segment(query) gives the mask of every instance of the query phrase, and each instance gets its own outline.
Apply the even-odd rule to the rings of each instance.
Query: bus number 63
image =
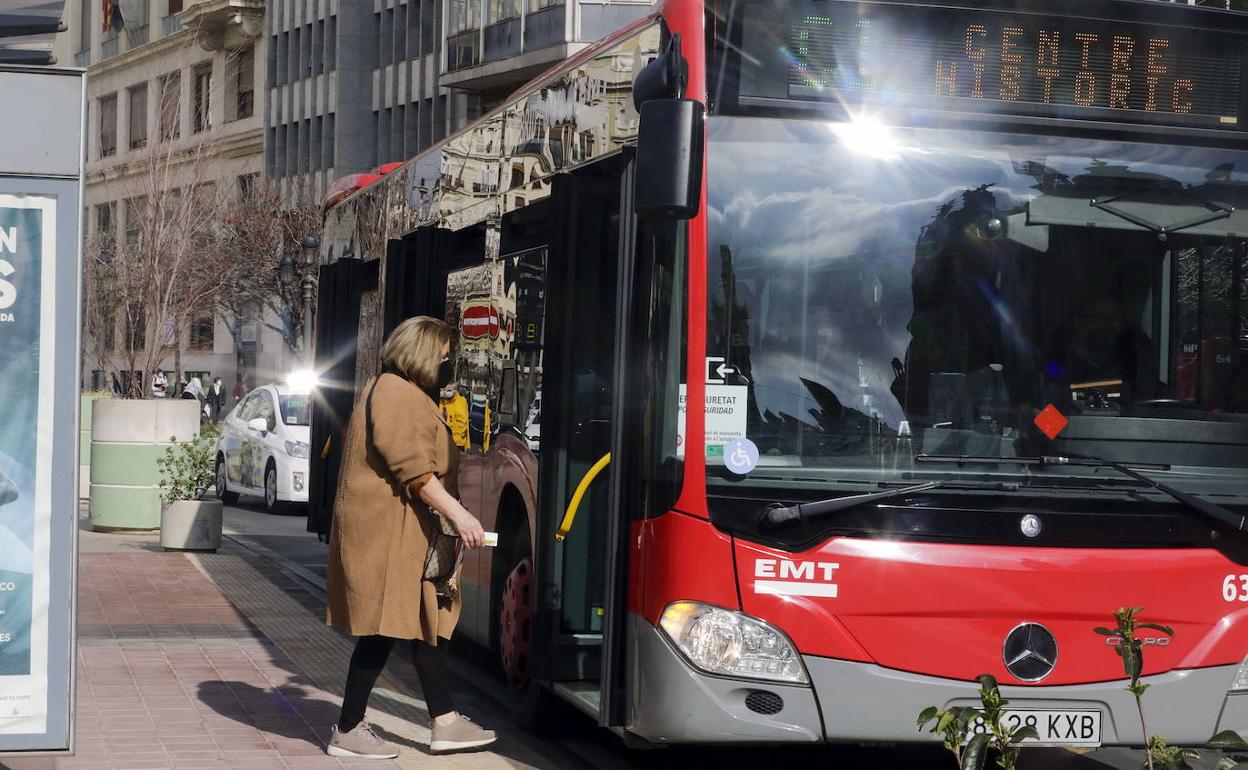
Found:
[[[1223,599],[1227,602],[1248,602],[1248,574],[1237,575],[1233,574],[1226,576],[1222,584],[1222,593]]]

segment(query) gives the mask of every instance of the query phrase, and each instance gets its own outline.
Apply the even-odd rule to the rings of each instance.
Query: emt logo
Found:
[[[838,594],[838,585],[830,581],[839,568],[839,563],[829,562],[793,561],[782,559],[756,559],[754,570],[754,590],[756,594],[823,597],[828,598],[836,598]]]

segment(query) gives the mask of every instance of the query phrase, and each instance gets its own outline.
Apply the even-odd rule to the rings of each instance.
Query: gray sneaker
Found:
[[[442,726],[435,722],[432,726],[432,736],[430,747],[431,753],[448,753],[484,747],[496,741],[495,731],[484,729],[476,725],[461,713],[454,722]]]
[[[326,751],[330,756],[369,759],[392,759],[398,757],[399,753],[398,747],[386,741],[376,734],[372,726],[366,722],[361,722],[349,732],[341,732],[336,724],[331,728],[331,736]]]

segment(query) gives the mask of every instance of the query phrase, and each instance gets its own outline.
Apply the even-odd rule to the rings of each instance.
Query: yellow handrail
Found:
[[[610,463],[611,455],[609,451],[593,465],[584,476],[576,488],[557,531],[555,536],[557,541],[563,541],[566,537],[572,526],[579,506],[590,485],[596,477]]]

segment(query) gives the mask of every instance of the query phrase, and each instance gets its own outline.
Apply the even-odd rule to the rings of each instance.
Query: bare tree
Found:
[[[230,273],[231,283],[218,294],[217,312],[229,328],[239,355],[239,371],[242,378],[242,332],[246,324],[255,322],[278,333],[289,351],[298,353],[303,322],[303,309],[301,283],[309,269],[304,263],[300,247],[303,238],[320,230],[320,211],[307,194],[297,196],[285,206],[278,193],[261,185],[256,185],[234,200],[223,214],[218,244],[247,268]],[[281,275],[281,261],[284,254],[291,255],[294,280],[283,282]],[[315,263],[310,269],[313,281],[318,277]]]
[[[149,376],[171,352],[180,366],[182,332],[197,314],[214,309],[219,292],[233,284],[238,265],[217,243],[222,226],[222,215],[227,209],[224,197],[206,173],[213,160],[203,142],[189,147],[171,140],[153,143],[136,163],[140,171],[126,183],[123,236],[114,243],[110,235],[96,236],[87,242],[87,286],[88,331],[93,340],[87,345],[106,371],[111,371],[112,351],[105,350],[112,332],[120,332],[115,345],[116,357],[124,368],[120,383],[124,398],[145,398]]]
[[[104,230],[87,237],[84,247],[83,323],[84,327],[83,346],[85,368],[103,372],[107,380],[106,387],[114,391],[120,383],[114,384],[113,371],[113,354],[115,349],[117,316],[115,309],[120,304],[121,298],[111,271],[110,263],[115,253],[116,239],[112,232]]]

